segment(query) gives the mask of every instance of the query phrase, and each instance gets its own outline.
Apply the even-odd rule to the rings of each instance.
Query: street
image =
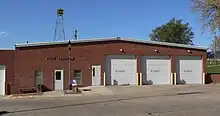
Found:
[[[179,95],[161,96],[148,97],[135,95],[137,97],[132,97],[119,95],[99,96],[95,96],[71,97],[49,98],[18,99],[4,100],[0,100],[0,107],[1,111],[0,115],[5,116],[63,116],[123,116],[208,116],[206,115],[215,116],[219,116],[220,110],[220,93],[200,93]]]

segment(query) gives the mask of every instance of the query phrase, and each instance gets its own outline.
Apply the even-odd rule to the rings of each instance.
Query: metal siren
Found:
[[[61,8],[60,8],[58,9],[57,10],[57,16],[63,16],[64,12],[65,11]]]

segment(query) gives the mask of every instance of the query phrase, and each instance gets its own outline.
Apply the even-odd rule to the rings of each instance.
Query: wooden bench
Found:
[[[37,88],[36,87],[32,87],[30,88],[22,88],[18,89],[20,90],[20,93],[33,93],[37,91]]]

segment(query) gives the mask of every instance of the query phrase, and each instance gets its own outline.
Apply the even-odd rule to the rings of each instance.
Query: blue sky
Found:
[[[16,43],[23,43],[27,41],[32,42],[38,42],[53,41],[54,37],[55,24],[56,20],[56,9],[60,7],[64,9],[64,17],[66,37],[67,40],[72,39],[72,29],[78,29],[79,33],[79,38],[94,38],[117,37],[117,36],[131,38],[139,39],[148,40],[148,36],[154,28],[163,24],[167,22],[172,18],[182,19],[185,22],[189,22],[195,34],[194,44],[202,46],[208,46],[211,42],[213,37],[209,34],[208,30],[204,33],[201,32],[201,23],[198,16],[190,10],[190,0],[18,0],[1,0],[0,7],[1,14],[0,17],[0,48],[13,48]]]

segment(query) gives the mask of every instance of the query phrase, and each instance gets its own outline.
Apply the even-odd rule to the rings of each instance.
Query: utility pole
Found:
[[[71,77],[71,50],[72,44],[71,46],[71,42],[69,39],[68,46],[69,55],[68,58],[69,56],[68,61],[68,70],[69,76],[68,74],[69,78],[69,90],[72,90]]]

